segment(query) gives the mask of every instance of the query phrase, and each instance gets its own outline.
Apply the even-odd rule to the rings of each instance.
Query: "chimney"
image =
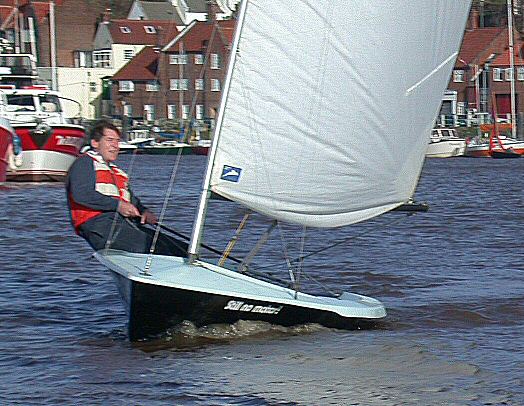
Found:
[[[470,23],[469,25],[471,30],[475,30],[479,28],[480,14],[479,10],[477,9],[472,9],[470,15]]]
[[[111,21],[112,11],[110,8],[106,8],[103,14],[102,22],[107,23]]]
[[[222,11],[217,4],[215,0],[208,0],[206,1],[207,11],[207,21],[209,22],[213,22],[216,20],[217,14],[222,12]]]

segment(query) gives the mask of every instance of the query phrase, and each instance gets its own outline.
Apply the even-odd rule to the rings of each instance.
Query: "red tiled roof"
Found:
[[[229,45],[232,41],[236,22],[236,20],[219,20],[211,24],[207,22],[196,22],[194,26],[189,29],[184,35],[180,37],[178,41],[172,43],[169,49],[164,49],[164,51],[178,51],[178,47],[174,46],[182,39],[184,46],[184,50],[190,52],[201,52],[204,41],[210,41],[214,30],[217,29],[214,35],[218,34],[220,38],[225,45]]]
[[[118,71],[112,78],[114,80],[153,80],[157,78],[157,72],[159,53],[153,46],[147,46],[141,51],[131,60]]]
[[[504,52],[499,55],[492,61],[491,66],[496,67],[510,67],[510,62],[509,45],[504,51]],[[524,60],[521,55],[522,55],[524,45],[522,41],[516,40],[514,46],[514,66],[520,65],[520,66],[524,65]]]
[[[114,43],[119,44],[152,45],[165,45],[179,34],[175,21],[171,20],[126,20],[111,20],[107,25]],[[144,27],[154,27],[154,32],[147,32]]]
[[[469,64],[477,58],[484,52],[485,52],[496,38],[504,32],[507,37],[507,29],[503,27],[491,27],[487,28],[481,28],[470,31],[465,31],[462,44],[457,61],[457,66],[464,65],[464,63]]]

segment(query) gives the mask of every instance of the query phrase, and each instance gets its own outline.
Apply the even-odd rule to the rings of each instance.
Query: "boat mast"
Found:
[[[202,236],[208,200],[211,194],[210,187],[212,173],[220,134],[223,122],[224,114],[230,87],[232,74],[237,55],[238,46],[247,8],[248,0],[243,0],[241,6],[236,27],[235,34],[230,52],[228,67],[224,88],[221,99],[218,116],[213,138],[213,142],[209,156],[206,170],[206,174],[203,183],[202,190],[191,237],[188,251],[189,257],[189,262],[193,262],[197,258],[200,246],[200,241]]]
[[[513,28],[513,13],[512,0],[507,0],[507,7],[508,29],[508,36],[509,54],[511,77],[510,75],[511,97],[511,120],[512,138],[516,140],[516,120],[515,83],[514,60]]]
[[[50,32],[50,44],[51,72],[52,90],[58,90],[57,64],[56,47],[56,35],[55,12],[55,4],[54,0],[50,0],[49,7],[50,12],[49,16]]]

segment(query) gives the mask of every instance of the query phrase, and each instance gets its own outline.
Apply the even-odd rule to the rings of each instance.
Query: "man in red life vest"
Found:
[[[120,135],[119,130],[108,121],[102,120],[94,124],[91,133],[91,149],[77,159],[69,169],[66,185],[67,194],[72,223],[78,235],[82,236],[95,250],[110,248],[133,252],[148,253],[153,242],[154,230],[143,225],[157,223],[157,217],[144,206],[129,188],[129,177],[113,163],[118,158]],[[160,234],[155,246],[155,253],[166,255],[186,256],[187,244],[165,235]]]

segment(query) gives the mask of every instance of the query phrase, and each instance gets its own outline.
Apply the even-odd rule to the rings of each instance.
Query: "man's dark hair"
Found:
[[[100,141],[100,140],[104,134],[103,133],[105,129],[109,129],[114,131],[118,133],[119,137],[120,136],[120,132],[118,128],[113,124],[110,121],[102,119],[95,122],[91,128],[90,137],[91,140]]]

